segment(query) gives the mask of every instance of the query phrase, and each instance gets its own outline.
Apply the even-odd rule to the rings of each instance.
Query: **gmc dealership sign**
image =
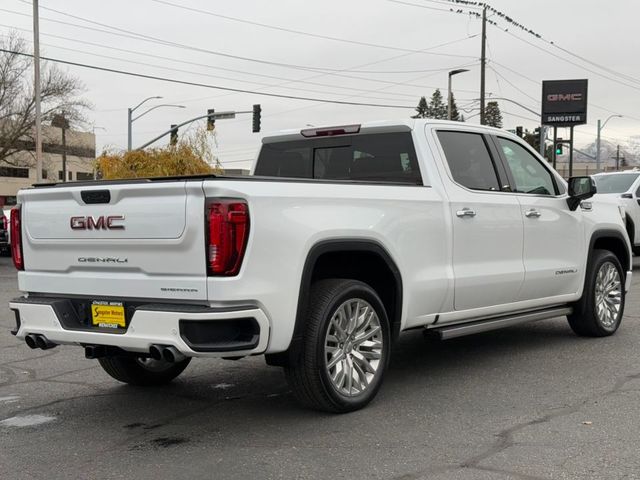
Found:
[[[542,124],[556,126],[570,126],[583,124],[587,123],[587,95],[588,79],[581,79],[579,80],[565,80],[543,81],[542,96]]]

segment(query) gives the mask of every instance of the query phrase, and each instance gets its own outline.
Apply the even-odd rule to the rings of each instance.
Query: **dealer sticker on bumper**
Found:
[[[126,326],[124,306],[121,302],[116,302],[96,301],[92,303],[92,325],[104,328],[125,328]]]

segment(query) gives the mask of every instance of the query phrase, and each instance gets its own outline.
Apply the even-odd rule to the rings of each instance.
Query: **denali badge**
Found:
[[[79,263],[128,263],[128,258],[110,257],[80,257],[77,259]]]
[[[575,274],[576,272],[577,274],[578,270],[574,268],[569,268],[571,269],[563,269],[555,271],[555,275],[556,275]]]
[[[125,218],[123,215],[115,215],[113,216],[101,216],[97,217],[89,216],[75,216],[70,218],[70,228],[76,230],[118,230],[125,229],[125,226],[116,222],[123,222]]]

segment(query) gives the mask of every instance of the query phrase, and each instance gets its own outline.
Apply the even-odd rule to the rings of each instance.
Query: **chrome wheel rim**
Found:
[[[596,277],[595,290],[595,301],[596,313],[599,321],[604,328],[611,329],[616,325],[620,312],[622,301],[621,279],[618,270],[612,262],[605,262],[599,269]]]
[[[366,300],[355,298],[346,301],[339,306],[332,316],[327,331],[325,339],[325,368],[334,389],[340,394],[351,397],[363,394],[369,388],[381,365],[384,341],[380,320],[375,310]]]

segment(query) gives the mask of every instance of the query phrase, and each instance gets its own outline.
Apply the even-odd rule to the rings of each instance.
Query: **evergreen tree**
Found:
[[[451,120],[456,121],[464,121],[464,117],[459,112],[455,101],[455,97],[453,93],[451,95],[452,100],[451,119]]]
[[[427,103],[426,99],[424,96],[420,98],[418,105],[415,109],[417,113],[417,114],[411,117],[412,118],[428,118],[429,116],[429,107]]]
[[[429,118],[440,119],[447,119],[447,106],[443,100],[442,94],[439,89],[436,89],[431,98],[429,105],[428,112]]]
[[[498,128],[502,128],[503,124],[503,120],[501,112],[497,101],[491,101],[487,103],[485,110],[485,123],[486,125]]]

